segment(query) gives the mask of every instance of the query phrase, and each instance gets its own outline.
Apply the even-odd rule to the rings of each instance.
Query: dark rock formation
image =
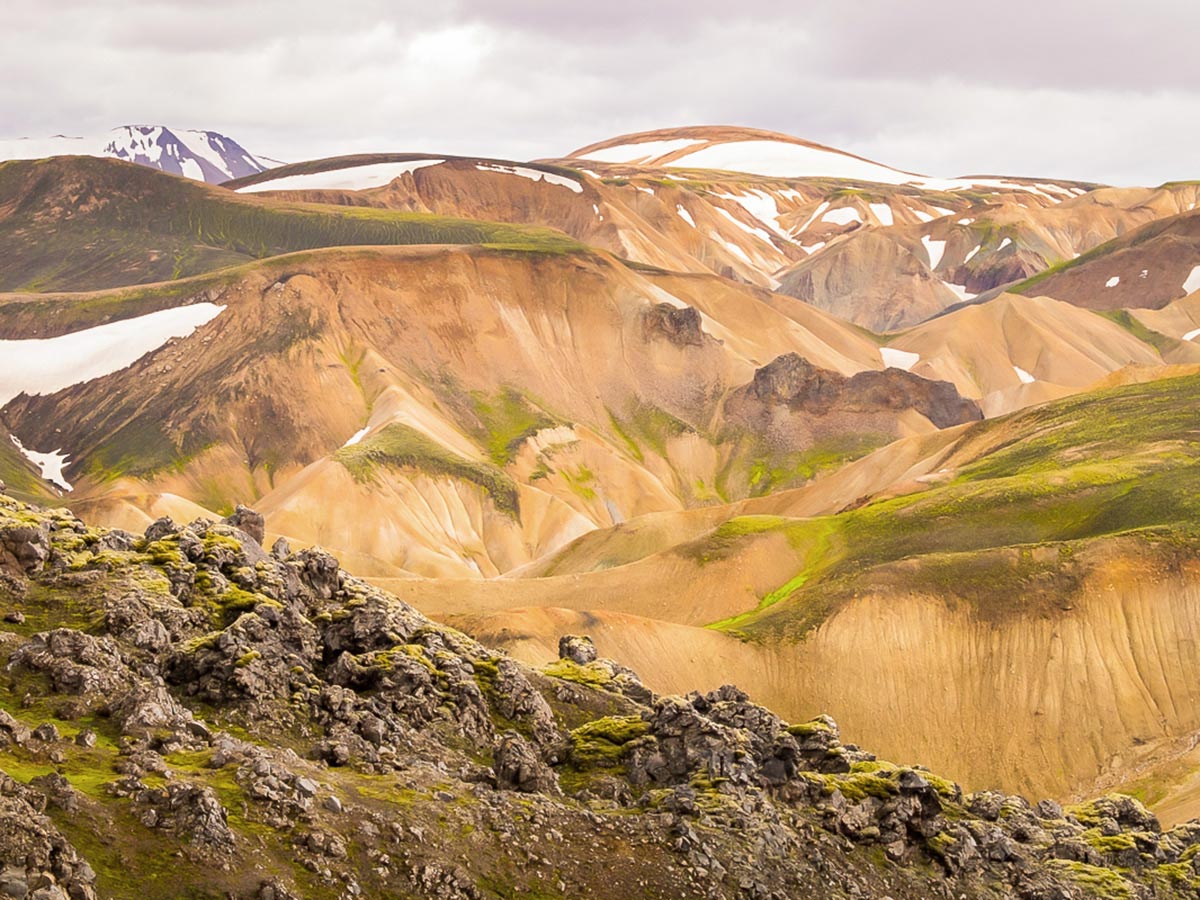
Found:
[[[940,428],[982,419],[982,413],[974,401],[961,397],[954,386],[948,382],[932,381],[896,368],[860,372],[848,378],[834,371],[818,368],[796,353],[790,353],[779,357],[766,366],[756,371],[752,382],[744,389],[749,396],[765,404],[787,406],[790,410],[816,416],[824,416],[834,412],[862,412],[916,410]]]

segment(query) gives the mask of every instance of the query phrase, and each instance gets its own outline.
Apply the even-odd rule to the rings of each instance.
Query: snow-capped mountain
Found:
[[[258,173],[279,164],[274,160],[253,156],[235,140],[217,132],[201,130],[173,129],[163,126],[121,126],[101,136],[75,137],[59,135],[44,139],[0,140],[0,159],[25,159],[67,155],[86,155],[115,157],[173,174],[211,183],[217,183]]]

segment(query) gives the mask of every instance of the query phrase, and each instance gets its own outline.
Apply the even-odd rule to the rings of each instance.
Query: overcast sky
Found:
[[[221,130],[255,153],[289,160],[364,151],[440,151],[527,159],[563,155],[580,146],[622,133],[684,124],[738,124],[782,131],[858,153],[906,170],[942,176],[987,173],[1070,177],[1130,185],[1200,177],[1200,4],[1192,0],[1010,0],[973,3],[960,0],[593,0],[584,4],[565,0],[186,0],[6,0],[0,60],[0,137],[90,134],[121,124],[160,124]]]

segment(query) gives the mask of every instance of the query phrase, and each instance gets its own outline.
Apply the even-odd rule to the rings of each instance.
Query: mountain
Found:
[[[74,155],[0,163],[0,472],[14,501],[0,501],[0,603],[21,614],[0,626],[0,704],[24,743],[0,751],[0,802],[47,846],[72,846],[97,879],[64,852],[42,869],[80,893],[129,894],[122,869],[165,896],[181,890],[162,875],[164,858],[199,896],[202,870],[233,896],[680,896],[893,896],[1153,897],[1191,888],[1191,825],[1165,833],[1144,806],[1171,826],[1200,812],[1196,640],[1195,434],[1200,292],[1192,289],[1197,183],[1126,189],[1048,178],[919,176],[783,134],[695,127],[613,138],[564,157],[525,161],[415,151],[313,159],[203,185],[123,159]],[[887,759],[919,760],[962,784],[871,758],[840,738],[824,714]],[[143,709],[128,727],[124,693],[150,691],[164,718]],[[49,720],[61,734],[95,731],[94,747],[31,736]],[[1072,805],[1028,808],[1012,791]],[[1119,788],[1139,798],[1089,800]]]
[[[449,897],[781,897],[833,890],[845,896],[1072,896],[1102,883],[1110,896],[1193,896],[1200,825],[1164,829],[1139,802],[1113,795],[1070,807],[991,792],[971,793],[927,770],[889,763],[846,742],[828,716],[790,725],[731,686],[683,697],[655,695],[628,669],[601,658],[589,638],[564,635],[558,660],[543,669],[530,669],[440,625],[341,569],[320,550],[291,551],[284,541],[262,550],[260,517],[242,508],[227,523],[157,521],[142,536],[90,527],[67,513],[39,511],[0,495],[1,571],[8,589],[0,647],[7,677],[0,689],[0,876],[10,897],[30,892],[82,898],[396,896]]]
[[[103,135],[86,137],[71,137],[60,135],[44,139],[27,138],[0,140],[0,160],[33,159],[67,155],[84,155],[117,158],[168,173],[215,184],[265,171],[279,162],[252,155],[233,139],[217,132],[191,129],[171,129],[164,126],[129,125],[116,128]]]

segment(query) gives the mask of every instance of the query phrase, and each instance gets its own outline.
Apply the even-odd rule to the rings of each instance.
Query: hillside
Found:
[[[0,646],[8,677],[0,689],[0,875],[10,896],[38,888],[82,898],[211,896],[302,897],[372,896],[509,897],[777,897],[819,890],[828,896],[924,897],[944,888],[961,897],[1135,894],[1175,897],[1195,892],[1196,825],[1165,830],[1135,799],[1114,795],[1069,808],[991,793],[971,794],[923,769],[891,764],[846,743],[828,716],[791,726],[732,687],[685,697],[655,696],[633,673],[597,656],[587,637],[565,638],[560,660],[540,671],[525,668],[440,625],[348,574],[326,553],[258,545],[262,519],[242,509],[233,524],[156,522],[143,537],[91,528],[68,514],[31,509],[0,495],[6,606]]]
[[[403,597],[535,662],[545,657],[547,635],[591,621],[601,650],[634,667],[653,665],[649,683],[664,691],[729,675],[752,694],[795,717],[823,708],[888,755],[920,754],[973,787],[1009,787],[1065,796],[1082,794],[1170,763],[1198,726],[1189,693],[1197,675],[1193,656],[1177,649],[1196,638],[1191,603],[1196,593],[1193,443],[1200,429],[1191,399],[1199,383],[1194,375],[1088,393],[992,421],[887,447],[810,486],[730,508],[727,520],[710,511],[705,520],[586,536],[590,554],[566,547],[567,566],[543,565],[547,577],[484,585],[466,605],[435,584],[393,585]],[[580,617],[552,613],[561,607],[580,611]]]
[[[264,202],[114,160],[85,157],[66,157],[30,162],[0,163],[0,239],[6,251],[0,263],[0,291],[87,291],[179,279],[286,252],[332,246],[367,244],[481,243],[568,248],[576,244],[558,233],[503,224],[419,215]]]

